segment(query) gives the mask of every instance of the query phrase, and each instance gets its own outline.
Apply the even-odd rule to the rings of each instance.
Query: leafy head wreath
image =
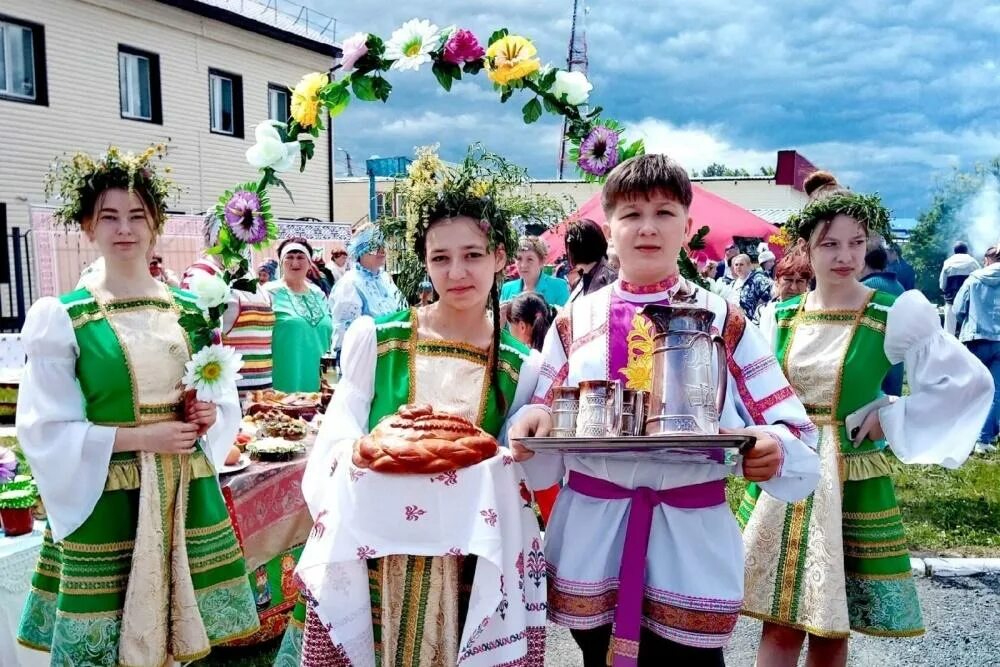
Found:
[[[127,189],[130,193],[138,191],[145,204],[149,207],[155,233],[161,233],[166,220],[168,198],[179,190],[169,177],[170,167],[164,167],[160,174],[153,161],[161,159],[168,152],[165,144],[155,144],[138,154],[124,152],[113,145],[96,158],[86,153],[78,152],[67,159],[57,158],[46,176],[44,185],[46,197],[58,196],[61,203],[53,213],[54,222],[67,226],[82,226],[85,216],[92,213],[102,192],[114,188]]]
[[[854,193],[846,190],[839,190],[832,194],[820,197],[809,203],[801,212],[790,217],[783,230],[785,236],[793,240],[802,239],[808,241],[812,233],[820,224],[829,222],[839,215],[845,215],[856,220],[867,229],[869,235],[878,235],[891,241],[891,215],[888,209],[883,205],[880,197],[877,193],[867,194]]]

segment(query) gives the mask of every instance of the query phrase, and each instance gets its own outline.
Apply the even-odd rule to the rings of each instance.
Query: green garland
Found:
[[[883,204],[881,198],[877,193],[870,194],[850,193],[838,193],[812,202],[799,213],[791,216],[785,226],[788,236],[808,240],[816,226],[822,222],[830,221],[838,215],[845,215],[853,218],[866,227],[870,235],[878,235],[891,240],[891,213]]]

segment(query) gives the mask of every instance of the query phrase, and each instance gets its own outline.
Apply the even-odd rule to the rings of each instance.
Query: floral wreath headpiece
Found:
[[[864,194],[849,192],[839,192],[810,202],[800,213],[792,215],[786,223],[783,230],[786,236],[794,239],[801,238],[807,241],[818,224],[831,220],[838,215],[845,215],[853,218],[866,227],[870,235],[879,235],[891,241],[891,215],[878,194]]]
[[[167,199],[180,190],[166,174],[170,174],[170,166],[164,167],[162,176],[153,164],[154,159],[162,159],[167,153],[166,144],[155,144],[139,154],[127,153],[113,146],[96,158],[86,153],[78,152],[68,160],[56,159],[45,179],[45,192],[47,199],[57,194],[62,203],[54,212],[53,217],[56,222],[67,226],[82,225],[85,212],[91,209],[102,192],[111,188],[122,188],[132,192],[137,188],[147,193],[153,208],[152,212],[155,231],[162,231],[167,215]]]
[[[408,178],[402,187],[406,201],[405,212],[407,227],[406,239],[408,247],[415,248],[418,238],[424,237],[433,219],[465,215],[478,221],[480,228],[487,236],[490,250],[502,245],[508,253],[517,251],[518,235],[513,223],[513,212],[504,204],[509,192],[528,180],[525,170],[510,163],[499,155],[487,152],[479,144],[471,146],[462,164],[455,166],[445,164],[437,154],[437,146],[418,148],[416,160],[408,166]]]

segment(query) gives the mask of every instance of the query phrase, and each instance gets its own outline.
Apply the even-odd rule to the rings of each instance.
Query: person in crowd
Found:
[[[617,271],[610,267],[607,257],[608,243],[604,232],[599,224],[587,218],[573,221],[569,226],[565,238],[567,256],[573,268],[581,271],[581,287],[575,291],[575,295],[591,293],[611,284],[617,279]]]
[[[758,309],[770,300],[773,283],[759,268],[754,267],[751,258],[746,254],[741,254],[734,257],[731,261],[733,273],[736,277],[732,284],[732,288],[739,296],[739,305],[750,320],[756,323],[758,319]]]
[[[501,302],[506,303],[522,292],[536,292],[548,303],[555,306],[563,306],[568,301],[570,294],[568,283],[563,279],[543,273],[544,262],[548,254],[548,248],[542,240],[534,236],[528,236],[521,239],[516,250],[515,262],[519,277],[504,284],[501,291]]]
[[[724,260],[717,265],[716,270],[716,280],[728,284],[733,282],[736,278],[733,272],[731,264],[733,259],[740,254],[739,247],[732,241],[725,249],[725,255]]]
[[[725,479],[733,468],[716,464],[664,463],[596,455],[534,456],[519,438],[547,435],[553,423],[548,409],[533,404],[512,426],[510,435],[533,488],[546,488],[568,475],[546,529],[545,553],[549,570],[549,618],[569,629],[582,651],[584,667],[615,665],[724,665],[723,649],[735,627],[743,596],[743,542],[725,498]],[[591,380],[617,380],[630,390],[652,389],[652,327],[640,311],[645,305],[681,302],[709,310],[724,341],[729,383],[720,423],[726,433],[753,433],[758,441],[743,461],[743,474],[785,500],[802,499],[816,487],[819,461],[811,447],[816,433],[757,329],[734,307],[680,276],[677,257],[691,230],[691,184],[684,168],[663,154],[647,154],[623,162],[610,173],[602,192],[602,204],[621,263],[618,280],[610,287],[574,300],[571,316],[562,312],[547,335],[542,352],[544,362],[533,402],[551,406],[554,388]]]
[[[222,344],[231,347],[242,355],[241,377],[236,383],[242,399],[250,391],[267,389],[273,387],[272,338],[275,322],[270,293],[263,287],[270,281],[260,282],[260,273],[268,274],[265,268],[258,269],[258,287],[255,292],[231,289],[221,324]],[[221,223],[214,214],[208,214],[203,220],[203,235],[206,251],[183,273],[181,285],[183,289],[195,291],[198,281],[205,277],[215,277],[221,279],[224,272],[219,255],[206,252],[217,244]]]
[[[544,652],[545,592],[532,578],[545,576],[535,512],[521,499],[519,469],[500,460],[451,471],[428,482],[429,475],[392,475],[352,465],[354,443],[379,422],[408,402],[430,403],[439,411],[461,415],[499,438],[509,415],[528,402],[537,379],[541,360],[500,325],[497,281],[506,263],[505,247],[516,247],[517,239],[510,214],[489,195],[493,180],[481,173],[475,178],[436,178],[441,189],[414,203],[408,236],[440,299],[432,304],[375,318],[362,314],[349,326],[342,349],[343,373],[309,459],[301,490],[316,521],[296,571],[305,591],[279,653],[279,664],[301,664],[334,665],[367,663],[405,667],[459,665],[460,639],[475,632],[478,665],[534,665]],[[364,539],[359,563],[354,539]],[[406,545],[414,551],[393,550],[393,544]],[[520,566],[523,586],[517,583]]]
[[[241,551],[216,477],[238,432],[241,415],[235,383],[220,383],[217,401],[203,402],[186,393],[183,381],[197,332],[183,327],[183,315],[200,313],[194,297],[151,276],[147,253],[164,229],[169,183],[145,153],[135,157],[113,148],[99,158],[77,154],[69,164],[57,163],[54,178],[62,203],[53,216],[57,222],[79,230],[100,252],[105,267],[88,286],[58,297],[42,297],[29,309],[22,334],[28,357],[20,387],[16,418],[17,438],[29,463],[47,514],[47,526],[18,631],[19,643],[51,653],[51,664],[156,667],[203,658],[214,646],[245,637],[260,627]]]
[[[526,292],[516,297],[511,303],[509,321],[512,335],[526,345],[541,352],[541,345],[556,315],[556,309],[546,303],[540,295],[532,292]]]
[[[953,305],[956,294],[969,275],[981,267],[978,261],[969,254],[968,245],[963,241],[958,241],[953,248],[953,254],[944,261],[939,279],[939,287],[942,292],[945,303],[945,330],[952,335],[958,335],[957,323],[955,318]]]
[[[778,305],[785,301],[808,291],[810,283],[814,276],[808,255],[800,249],[792,248],[775,266],[776,279],[773,290],[773,299],[763,306],[760,311],[759,327],[764,336],[773,346],[776,336],[776,329],[777,325],[776,312]]]
[[[862,273],[863,277],[861,281],[865,286],[897,296],[901,295],[905,290],[892,272],[887,269],[888,263],[888,253],[879,242],[866,253],[864,261],[865,267]],[[888,395],[901,396],[904,379],[904,372],[902,364],[893,364],[882,384],[882,391]]]
[[[180,283],[175,273],[164,266],[163,257],[154,253],[150,258],[148,265],[150,275],[155,279],[171,287],[180,287]]]
[[[772,251],[768,248],[766,244],[762,243],[763,248],[760,248],[758,256],[758,261],[761,271],[769,278],[773,280],[775,276],[775,270],[776,257]]]
[[[916,284],[915,273],[912,267],[902,256],[900,246],[894,241],[890,241],[886,247],[889,262],[887,266],[887,270],[893,272],[902,286],[907,290],[914,289]]]
[[[429,279],[425,279],[418,285],[418,306],[426,306],[431,304],[435,298],[433,285]]]
[[[777,359],[819,430],[820,482],[808,499],[789,503],[750,484],[738,511],[747,551],[744,614],[764,621],[756,664],[772,667],[795,667],[808,635],[807,665],[846,666],[851,631],[882,637],[911,637],[924,632],[920,609],[891,476],[893,469],[883,449],[887,441],[900,462],[958,467],[969,455],[986,414],[993,381],[980,363],[953,337],[943,334],[935,307],[917,290],[897,296],[868,288],[858,281],[869,240],[890,233],[889,215],[877,195],[864,195],[842,188],[830,173],[816,171],[804,184],[811,201],[785,227],[810,259],[816,288],[777,306]],[[908,370],[910,395],[902,397],[884,397],[879,389],[891,365],[902,362]]]
[[[575,267],[571,267],[566,274],[565,278],[570,289],[571,295],[570,300],[572,300],[577,289],[581,282],[583,273],[582,269]]]
[[[310,280],[321,289],[328,298],[333,289],[336,279],[332,271],[327,266],[324,258],[322,249],[316,249],[313,260],[313,267],[310,273]]]
[[[1000,387],[1000,245],[994,245],[986,251],[984,268],[974,271],[959,290],[954,303],[956,319],[960,328],[960,339],[968,348],[991,372],[995,387]],[[997,438],[1000,433],[1000,390],[995,390],[991,410],[981,430],[976,447],[977,453],[989,453],[995,451]]]
[[[321,289],[309,281],[308,275],[312,265],[313,248],[305,238],[294,237],[283,240],[277,249],[282,277],[266,286],[272,301],[275,320],[272,341],[273,363],[273,387],[282,392],[319,392],[321,383],[321,359],[331,347],[333,324],[327,300]]]
[[[268,268],[262,265],[257,270],[257,278],[258,286],[262,287],[273,280],[273,278]]]
[[[348,251],[353,267],[340,279],[333,292],[331,298],[334,327],[333,352],[338,357],[347,328],[360,316],[376,317],[397,311],[406,305],[405,299],[385,269],[385,241],[377,224],[366,223],[354,231]]]
[[[327,266],[332,274],[335,283],[341,279],[350,268],[347,249],[342,242],[337,241],[332,244],[331,249],[331,257],[332,265]]]

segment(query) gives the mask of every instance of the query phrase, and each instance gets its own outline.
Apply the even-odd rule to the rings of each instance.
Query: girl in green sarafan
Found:
[[[242,555],[214,472],[224,461],[239,427],[240,412],[235,385],[223,387],[217,402],[185,401],[182,379],[193,352],[193,334],[178,323],[183,314],[200,312],[194,296],[151,278],[145,257],[164,227],[169,180],[158,175],[150,160],[164,149],[151,149],[136,157],[113,148],[97,159],[81,154],[57,166],[50,180],[64,202],[54,215],[56,222],[78,227],[101,252],[106,270],[87,287],[33,304],[22,332],[28,356],[17,413],[17,435],[34,473],[48,516],[48,525],[17,638],[25,646],[50,652],[53,665],[74,665],[154,667],[202,658],[217,644],[251,634],[260,626]]]
[[[821,478],[816,491],[804,501],[787,504],[766,495],[751,483],[739,511],[746,548],[746,590],[743,614],[765,621],[756,664],[769,667],[796,666],[805,638],[809,635],[809,665],[846,666],[850,631],[885,637],[917,636],[924,630],[898,506],[890,476],[892,469],[884,449],[887,444],[901,462],[959,467],[970,454],[990,404],[994,386],[987,370],[953,337],[943,332],[936,309],[916,290],[897,296],[869,289],[858,281],[870,237],[889,234],[889,214],[876,195],[861,195],[840,187],[831,174],[817,171],[804,184],[812,201],[788,223],[788,231],[809,257],[816,281],[816,289],[776,305],[776,358],[820,433]],[[904,397],[881,396],[880,386],[891,365],[903,362],[911,391]]]
[[[352,465],[352,451],[357,440],[405,404],[431,404],[436,411],[460,415],[499,438],[509,415],[528,402],[538,377],[540,358],[501,327],[497,281],[507,261],[506,249],[517,247],[512,215],[496,194],[500,181],[490,165],[499,157],[473,151],[459,167],[447,167],[432,151],[420,150],[407,182],[408,243],[423,263],[439,299],[432,304],[379,317],[359,317],[346,332],[342,357],[343,375],[325,416],[301,486],[315,523],[296,570],[305,602],[298,605],[274,665],[281,667],[344,667],[368,664],[403,667],[442,667],[507,664],[542,667],[544,648],[545,600],[544,565],[537,519],[524,499],[523,472],[504,451],[478,464],[440,474],[385,474]]]

